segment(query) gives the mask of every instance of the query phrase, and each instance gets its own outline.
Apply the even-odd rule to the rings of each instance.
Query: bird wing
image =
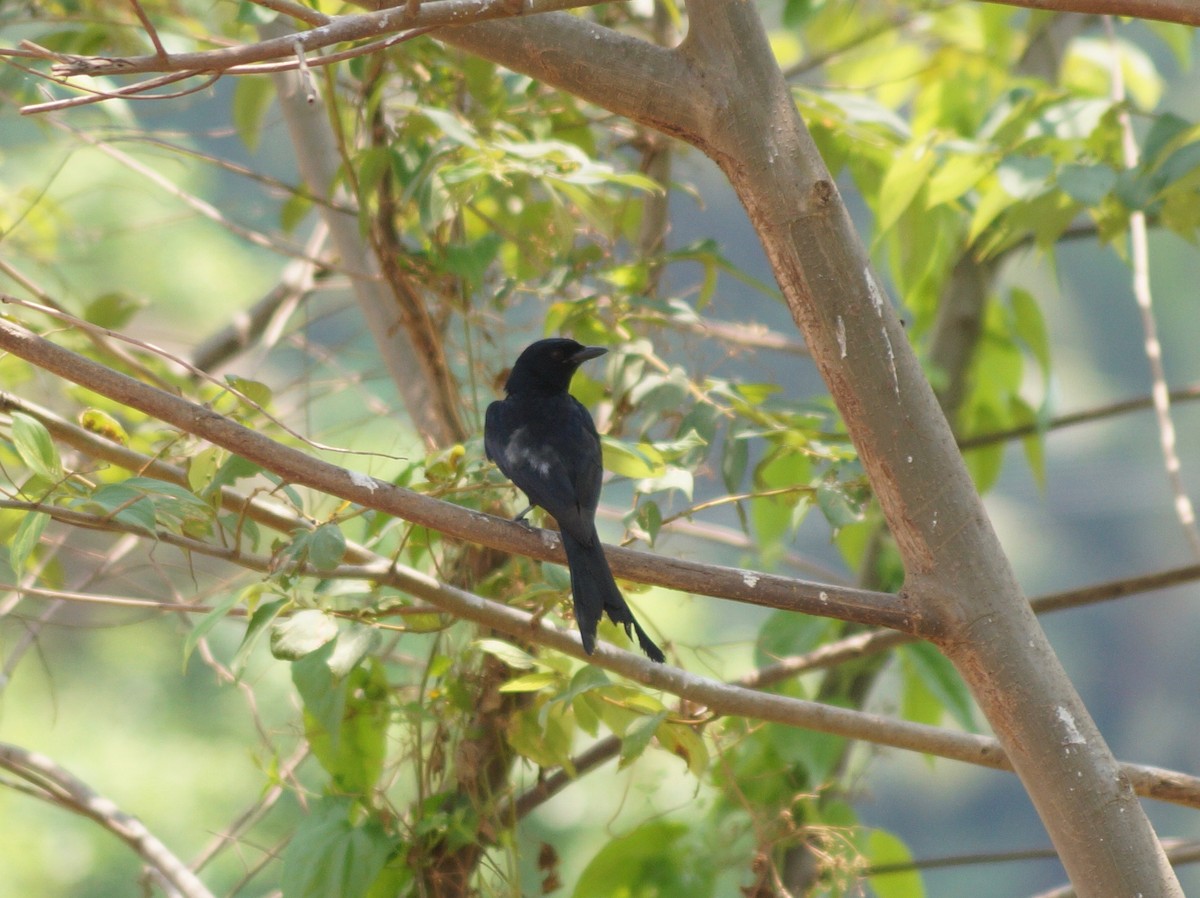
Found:
[[[504,474],[526,494],[531,503],[542,508],[581,543],[591,545],[594,541],[594,515],[599,496],[602,472],[599,438],[586,408],[567,395],[566,402],[538,403],[536,407],[515,403],[510,399],[494,402],[488,407],[485,417],[485,452]]]

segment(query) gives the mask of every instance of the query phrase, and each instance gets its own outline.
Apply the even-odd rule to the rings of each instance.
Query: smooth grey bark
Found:
[[[719,164],[738,193],[762,241],[780,287],[849,429],[906,565],[906,596],[918,606],[926,624],[922,635],[936,643],[959,668],[1030,796],[1080,896],[1182,896],[1181,889],[1139,803],[1029,609],[954,443],[953,435],[856,234],[839,194],[800,117],[775,62],[753,3],[724,0],[688,0],[690,31],[679,49],[666,51],[568,15],[554,14],[528,20],[482,24],[440,32],[437,37],[698,146]]]

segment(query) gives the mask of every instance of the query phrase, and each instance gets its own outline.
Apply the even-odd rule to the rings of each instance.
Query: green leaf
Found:
[[[662,526],[662,514],[658,504],[650,499],[638,503],[636,519],[638,524],[647,534],[649,545],[653,547]]]
[[[328,694],[323,694],[316,708],[310,708],[306,695],[306,735],[315,756],[332,778],[338,791],[369,796],[382,772],[386,753],[386,736],[390,713],[388,684],[382,663],[374,661],[356,668],[343,679],[328,680]],[[327,661],[314,655],[293,665],[294,680],[301,683],[299,671],[307,665],[324,665]]]
[[[260,606],[254,611],[248,624],[246,632],[231,663],[231,669],[239,679],[250,654],[260,638],[275,619],[289,603],[289,599],[280,599]]]
[[[29,512],[23,516],[9,547],[11,567],[15,574],[19,575],[23,573],[27,560],[31,557],[50,518],[47,514],[40,512]]]
[[[1115,187],[1118,175],[1116,171],[1107,165],[1086,165],[1073,163],[1062,166],[1056,174],[1057,185],[1070,197],[1086,206],[1097,206]]]
[[[1037,361],[1044,380],[1048,380],[1051,368],[1050,339],[1039,304],[1030,292],[1022,288],[1014,287],[1010,292],[1010,301],[1014,316],[1015,335],[1023,341]]]
[[[712,892],[702,892],[697,885],[697,859],[692,853],[679,850],[679,842],[690,832],[687,824],[677,822],[658,821],[639,826],[625,835],[608,841],[592,859],[578,878],[572,898],[616,898],[623,895],[632,898],[648,898],[654,896],[688,895],[697,898]]]
[[[346,796],[324,796],[309,804],[309,812],[297,828],[284,853],[280,884],[283,898],[364,898],[384,869],[395,845],[381,825],[371,819],[357,826],[351,822],[351,814],[357,804]]]
[[[326,662],[332,674],[339,678],[347,675],[378,645],[381,638],[379,631],[374,627],[355,621],[339,623],[339,630],[334,647]]]
[[[622,739],[618,769],[623,769],[643,754],[658,730],[659,726],[666,718],[669,712],[664,710],[655,714],[641,717],[627,728]]]
[[[139,300],[120,292],[109,292],[91,300],[85,308],[83,314],[85,320],[98,326],[114,330],[122,328],[146,305],[145,301]]]
[[[959,152],[951,152],[932,174],[925,197],[928,208],[957,200],[978,184],[987,175],[993,170],[999,161],[994,154],[981,152],[973,147],[963,147]],[[953,149],[944,146],[943,150]]]
[[[152,535],[156,533],[158,528],[158,518],[154,505],[149,496],[135,486],[128,486],[122,484],[105,484],[91,494],[91,501],[100,506],[108,516],[126,526]]]
[[[823,642],[835,635],[841,624],[832,619],[792,612],[776,611],[770,614],[759,631],[755,651],[755,665],[761,667],[768,665],[784,657],[810,652]]]
[[[499,659],[510,667],[517,669],[533,669],[539,665],[536,659],[528,653],[500,639],[479,639],[473,643],[475,647]]]
[[[269,386],[261,382],[232,375],[227,375],[225,379],[231,388],[259,407],[265,409],[270,403],[274,393]]]
[[[927,136],[911,144],[895,157],[884,178],[879,194],[876,229],[880,235],[892,228],[926,184],[937,160],[937,156],[932,149],[932,136]]]
[[[664,723],[658,727],[656,734],[660,743],[665,749],[683,760],[693,776],[699,777],[707,770],[709,762],[709,752],[704,740],[693,727],[682,724]]]
[[[586,665],[578,670],[573,676],[567,690],[557,699],[565,703],[573,703],[576,698],[595,689],[612,685],[612,681],[604,670],[593,665]]]
[[[128,435],[122,425],[113,417],[100,409],[90,408],[83,411],[78,418],[82,427],[90,432],[95,433],[121,445],[128,445]]]
[[[185,671],[191,654],[197,645],[215,626],[219,622],[226,619],[229,613],[242,597],[242,591],[229,593],[198,621],[188,634],[183,647],[182,665]]]
[[[618,475],[638,480],[661,475],[665,470],[661,455],[648,444],[631,445],[605,435],[602,440],[603,463],[605,468]]]
[[[798,492],[756,497],[750,501],[750,512],[759,549],[769,555],[781,553],[784,537],[800,524],[809,506],[805,492]],[[805,486],[811,475],[811,466],[808,457],[799,452],[784,450],[761,463],[755,473],[755,487],[765,490],[773,490]]]
[[[468,285],[478,286],[482,284],[489,268],[495,261],[503,242],[502,238],[497,234],[489,232],[477,240],[458,245],[449,245],[444,248],[444,263],[448,272],[464,279]]]
[[[965,730],[973,733],[976,729],[972,700],[969,692],[952,664],[930,643],[914,643],[902,647],[899,651],[906,673],[916,677],[925,688],[938,700],[941,705]]]
[[[430,120],[444,135],[453,141],[467,148],[474,148],[479,146],[479,138],[471,129],[470,125],[458,116],[444,110],[431,107],[421,107],[411,110]]]
[[[289,617],[275,623],[272,629],[270,642],[272,655],[282,660],[297,660],[315,651],[339,636],[337,622],[329,615],[317,609],[306,609],[297,612]]]
[[[11,415],[11,432],[15,447],[22,460],[34,474],[49,482],[56,482],[62,479],[64,474],[60,456],[48,430],[40,421],[26,414],[14,411]]]
[[[257,151],[260,142],[264,120],[274,98],[275,94],[272,80],[267,77],[244,76],[236,79],[232,105],[232,118],[234,126],[243,143],[252,153]]]
[[[229,455],[218,467],[207,487],[206,494],[212,494],[224,486],[231,486],[239,480],[255,476],[262,472],[261,467],[254,463],[238,455]]]
[[[575,733],[573,718],[569,706],[559,703],[549,703],[540,711],[533,709],[514,715],[510,720],[506,735],[509,743],[515,751],[542,767],[562,766],[574,776],[574,769],[571,762],[571,749]]]
[[[308,547],[308,561],[320,570],[329,570],[336,567],[343,559],[346,549],[346,539],[340,528],[334,523],[325,523],[316,528],[311,535]]]
[[[739,493],[745,474],[749,457],[749,440],[733,436],[724,441],[721,465],[721,471],[723,482],[727,491],[731,493]]]
[[[870,831],[863,849],[864,858],[870,867],[881,867],[887,865],[905,866],[912,863],[912,855],[906,845],[895,836],[882,830],[875,829]],[[899,872],[873,875],[867,878],[869,885],[878,898],[923,898],[925,893],[919,870],[908,869]]]
[[[835,533],[842,527],[861,520],[862,514],[859,505],[848,496],[844,487],[835,481],[823,480],[816,489],[816,497],[818,506]]]
[[[499,687],[499,693],[523,693],[540,691],[559,682],[560,678],[557,673],[549,671],[540,671],[511,679]]]

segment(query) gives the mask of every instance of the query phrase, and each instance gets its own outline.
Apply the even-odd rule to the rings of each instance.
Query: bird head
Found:
[[[506,393],[538,392],[543,393],[566,392],[574,373],[582,363],[606,353],[607,348],[596,346],[585,346],[572,339],[562,338],[548,338],[533,343],[522,352],[513,366],[505,386]]]

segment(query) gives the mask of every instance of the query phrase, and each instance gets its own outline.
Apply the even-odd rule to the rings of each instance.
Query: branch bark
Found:
[[[1192,0],[985,0],[993,3],[1040,10],[1098,15],[1109,15],[1154,20],[1189,25],[1200,25],[1200,5]]]

